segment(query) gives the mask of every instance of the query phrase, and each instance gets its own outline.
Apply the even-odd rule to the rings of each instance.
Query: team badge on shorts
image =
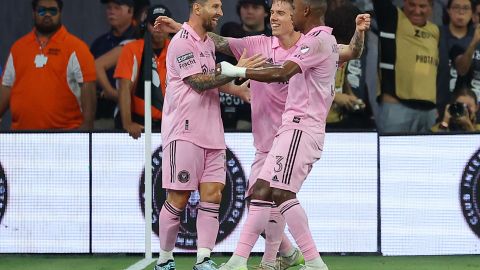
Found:
[[[223,242],[235,229],[239,224],[245,209],[245,194],[247,186],[247,180],[243,169],[237,157],[227,148],[225,157],[226,177],[226,181],[219,212],[219,219],[220,225],[216,243]],[[197,248],[197,235],[196,226],[197,208],[200,201],[200,197],[198,191],[192,192],[185,209],[182,213],[180,227],[176,242],[176,247],[189,250],[193,250]],[[153,195],[152,207],[153,211],[152,215],[152,229],[158,237],[159,232],[159,215],[166,198],[167,194],[166,190],[162,188],[162,148],[161,146],[153,153],[152,160],[153,171],[152,175]],[[145,215],[145,206],[144,195],[145,191],[144,170],[140,179],[139,192],[139,199],[143,215]],[[178,173],[177,178],[182,183],[190,181],[190,173],[184,170]]]
[[[179,182],[183,183],[187,183],[190,179],[190,173],[188,171],[184,170],[183,170],[179,172],[177,178]]]
[[[5,173],[1,164],[0,165],[0,225],[1,223],[6,210],[7,205],[8,191],[7,181]]]
[[[461,207],[465,220],[469,226],[472,231],[480,238],[480,190],[479,186],[480,182],[480,148],[471,158],[466,165],[462,176],[460,188],[460,201]]]

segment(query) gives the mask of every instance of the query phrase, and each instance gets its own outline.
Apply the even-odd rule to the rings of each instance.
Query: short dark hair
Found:
[[[32,9],[35,10],[36,10],[36,9],[38,5],[38,2],[41,0],[32,0]],[[58,6],[60,10],[60,12],[63,8],[63,0],[54,0],[56,1]]]
[[[188,0],[189,5],[189,9],[191,10],[193,6],[193,4],[198,2],[199,3],[203,4],[209,0]]]

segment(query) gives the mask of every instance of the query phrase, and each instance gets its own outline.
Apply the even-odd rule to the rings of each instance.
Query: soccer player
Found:
[[[271,196],[289,227],[292,234],[305,257],[306,265],[301,269],[310,270],[317,269],[324,270],[328,269],[318,253],[309,228],[307,217],[296,196],[313,165],[320,157],[322,152],[326,118],[334,96],[334,75],[339,62],[339,52],[335,39],[331,34],[332,29],[324,26],[324,17],[327,6],[326,0],[294,0],[294,10],[293,19],[295,28],[306,35],[294,52],[281,66],[256,69],[237,68],[223,61],[220,70],[221,74],[246,78],[264,82],[289,82],[287,99],[281,125],[278,131],[261,173],[253,189],[250,208],[236,251],[230,260],[219,269],[246,270],[247,259],[258,237],[267,226],[272,205],[270,198]],[[370,19],[368,15],[360,15],[360,20],[364,20],[362,31],[356,31],[352,39],[356,45],[363,49],[364,31],[368,30]],[[357,27],[359,21],[357,16]]]
[[[208,33],[215,43],[216,51],[239,58],[241,52],[245,49],[251,54],[260,53],[268,59],[270,64],[281,65],[296,49],[302,42],[303,35],[299,32],[294,31],[291,15],[293,14],[293,0],[274,0],[272,4],[270,22],[272,26],[273,37],[255,36],[239,39],[222,37],[212,33]],[[274,83],[270,84],[252,81],[250,85],[252,93],[252,111],[254,143],[256,148],[256,153],[249,181],[249,188],[247,192],[247,197],[251,197],[257,178],[262,179],[261,173],[266,173],[261,169],[271,147],[276,133],[281,123],[281,116],[284,109],[287,96],[288,83]],[[266,243],[265,252],[259,269],[279,269],[283,270],[303,262],[303,256],[297,249],[293,247],[284,232],[284,220],[277,208],[272,208],[272,212],[267,226],[265,230],[266,236]],[[360,56],[363,48],[363,35],[357,34],[352,39],[349,45],[338,45],[341,61],[346,61]],[[169,18],[160,17],[155,24],[158,30],[177,32],[182,26]],[[369,29],[370,18],[364,14],[357,17],[357,27],[356,31],[361,32]],[[275,261],[277,250],[280,254],[279,260]]]
[[[220,0],[189,0],[190,16],[188,22],[183,24],[181,31],[176,34],[169,45],[167,56],[167,87],[163,110],[162,133],[163,155],[162,170],[162,185],[168,192],[167,199],[162,208],[159,218],[160,255],[154,270],[168,270],[175,269],[175,263],[173,259],[173,252],[180,224],[179,216],[185,207],[192,191],[199,190],[200,196],[197,219],[198,237],[197,263],[193,266],[193,270],[215,270],[215,264],[210,258],[210,254],[215,244],[219,226],[218,213],[226,177],[225,166],[225,144],[222,121],[220,115],[218,87],[222,86],[221,90],[241,97],[245,100],[249,100],[249,92],[245,83],[242,87],[234,86],[231,82],[233,78],[215,74],[214,43],[207,35],[207,31],[212,31],[222,15],[222,4]],[[262,64],[262,58],[255,56],[249,59],[241,58],[238,65],[250,65]]]

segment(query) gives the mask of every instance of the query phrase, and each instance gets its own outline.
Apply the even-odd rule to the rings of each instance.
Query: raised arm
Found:
[[[356,30],[351,40],[349,45],[340,44],[338,45],[339,53],[339,62],[341,63],[346,62],[352,59],[359,58],[362,54],[364,47],[365,32],[369,30],[371,21],[370,14],[361,14],[356,17]]]

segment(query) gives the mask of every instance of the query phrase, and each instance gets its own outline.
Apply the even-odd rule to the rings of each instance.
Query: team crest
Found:
[[[179,182],[184,183],[188,182],[190,179],[190,173],[188,171],[184,170],[183,170],[179,172],[177,178]]]
[[[465,220],[469,226],[472,231],[480,238],[480,186],[479,188],[480,180],[480,148],[471,158],[467,164],[464,170],[461,181],[460,190],[460,201],[461,207]]]
[[[225,156],[226,176],[226,180],[219,211],[219,228],[216,243],[222,242],[233,232],[240,222],[242,218],[245,208],[245,194],[247,186],[247,181],[242,167],[239,161],[234,154],[227,147]],[[197,237],[196,224],[197,210],[200,200],[200,196],[198,191],[192,192],[185,209],[181,214],[181,220],[180,227],[176,242],[176,247],[181,249],[194,250],[197,248]],[[155,234],[159,236],[159,215],[167,196],[166,190],[162,188],[162,148],[161,146],[153,153],[152,160],[152,165],[153,169],[152,178],[152,186],[153,194],[152,207],[153,211],[152,216],[152,227]],[[143,215],[145,215],[145,203],[144,199],[145,187],[145,172],[143,171],[140,181],[139,192],[139,199]],[[186,171],[181,171],[177,176],[178,181],[189,181],[190,177],[190,173]]]

